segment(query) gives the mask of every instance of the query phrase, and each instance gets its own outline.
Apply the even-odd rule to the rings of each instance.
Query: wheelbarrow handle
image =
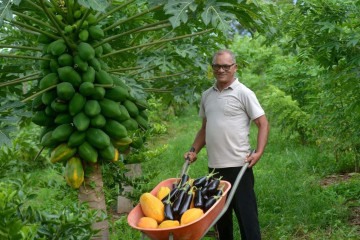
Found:
[[[230,192],[227,197],[225,204],[222,210],[217,217],[213,220],[212,224],[210,224],[207,230],[206,230],[201,238],[203,238],[205,235],[217,222],[225,213],[230,205],[235,194],[237,188],[241,179],[243,176],[249,165],[249,164],[247,161],[242,167],[239,173],[238,174],[236,179],[234,183],[231,188]],[[250,156],[257,151],[255,150],[251,150],[249,154],[249,156]]]
[[[181,176],[185,173],[186,173],[187,170],[190,164],[190,158],[187,156],[186,160],[183,165],[181,175],[179,176]],[[189,151],[191,152],[195,152],[195,148],[193,147],[191,147]]]

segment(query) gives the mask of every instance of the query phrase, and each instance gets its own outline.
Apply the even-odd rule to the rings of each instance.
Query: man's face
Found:
[[[231,55],[227,53],[222,53],[216,57],[212,65],[213,69],[213,73],[219,84],[225,85],[232,82],[234,78],[234,76],[237,70],[237,66],[233,61]]]

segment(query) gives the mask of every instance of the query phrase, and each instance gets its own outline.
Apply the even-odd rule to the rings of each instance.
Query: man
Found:
[[[192,146],[196,151],[185,153],[184,158],[188,157],[191,163],[195,161],[200,150],[206,145],[209,171],[215,170],[222,178],[222,180],[228,180],[232,185],[245,162],[249,162],[249,166],[242,178],[237,189],[231,204],[228,210],[218,222],[217,227],[221,240],[233,240],[232,210],[234,210],[237,218],[240,230],[242,240],[254,240],[261,239],[256,199],[254,188],[254,177],[252,168],[260,159],[264,151],[267,141],[269,129],[269,125],[264,112],[257,99],[255,94],[238,80],[235,76],[237,69],[236,59],[233,53],[228,50],[220,50],[213,56],[212,65],[214,75],[216,79],[216,83],[202,94],[200,109],[199,114],[202,118],[202,125],[196,136]],[[250,148],[249,138],[250,126],[251,120],[255,123],[258,129],[256,152],[249,156]]]

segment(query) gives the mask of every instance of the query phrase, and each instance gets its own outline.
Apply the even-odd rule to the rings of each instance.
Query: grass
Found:
[[[263,239],[300,240],[316,239],[345,240],[359,239],[359,227],[349,223],[352,208],[360,208],[360,175],[355,173],[351,179],[326,186],[321,185],[322,177],[335,173],[337,163],[329,152],[323,152],[314,146],[302,146],[295,141],[282,138],[282,133],[273,127],[270,134],[267,149],[261,160],[254,169],[259,210],[259,217]],[[146,161],[141,164],[144,182],[140,182],[135,190],[139,193],[152,190],[160,182],[166,179],[179,176],[184,163],[183,154],[188,151],[200,126],[201,122],[195,110],[189,109],[180,117],[171,119],[166,126],[168,130],[166,134],[157,135],[148,139],[147,144],[148,151]],[[38,196],[25,204],[38,209],[50,212],[55,209],[59,210],[77,202],[77,192],[67,187],[62,175],[62,169],[60,165],[32,164],[21,166],[11,160],[15,158],[7,151],[0,158],[2,176],[23,176],[22,169],[26,169],[29,176],[26,180],[26,186]],[[131,228],[127,223],[126,215],[119,216],[115,214],[111,216],[111,240],[125,239],[129,240],[141,238],[141,233]],[[189,175],[193,178],[207,174],[207,161],[206,152],[204,148],[200,153],[196,162],[189,167]],[[28,140],[20,146],[30,149],[33,132],[26,132],[30,136],[21,138]],[[256,142],[255,129],[252,129],[251,141]],[[240,239],[237,227],[235,239]],[[107,199],[107,203],[116,201],[116,199]],[[104,189],[108,192],[113,189]]]
[[[294,141],[290,141],[281,138],[281,133],[274,127],[269,137],[269,141],[266,151],[261,160],[254,169],[256,181],[256,188],[259,210],[259,217],[263,239],[358,239],[359,229],[349,224],[349,207],[346,203],[351,199],[359,199],[359,193],[355,188],[355,184],[348,188],[342,183],[344,189],[331,187],[321,187],[320,182],[322,176],[327,174],[325,169],[331,169],[328,165],[332,165],[332,159],[328,159],[319,149],[309,146],[303,146]],[[170,122],[168,128],[168,134],[161,137],[155,137],[149,141],[148,148],[153,149],[162,146],[166,146],[162,154],[142,164],[143,175],[156,173],[143,190],[151,189],[156,186],[159,182],[169,178],[179,176],[184,162],[183,155],[190,147],[200,125],[200,121],[195,111],[188,111],[182,116]],[[202,150],[196,162],[189,167],[189,175],[194,178],[205,175],[207,171],[206,150]],[[114,229],[114,240],[117,233],[124,232],[129,239],[138,239],[140,235],[125,224],[126,218],[122,217],[118,221]],[[251,141],[254,142],[256,138],[256,129],[252,129]],[[359,184],[360,178],[355,178],[355,182]],[[241,239],[236,232],[235,239]],[[319,164],[319,160],[328,162]],[[321,166],[328,166],[322,170]],[[349,188],[353,190],[349,195]],[[357,207],[360,201],[356,201]]]

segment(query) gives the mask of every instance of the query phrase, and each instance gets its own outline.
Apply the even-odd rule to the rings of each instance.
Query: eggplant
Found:
[[[209,198],[205,201],[205,202],[203,210],[205,211],[203,212],[205,212],[211,208],[216,202],[220,197],[218,196],[213,196]]]
[[[165,219],[168,220],[175,220],[175,219],[172,208],[172,204],[170,200],[170,195],[168,195],[168,197],[165,202],[164,205],[164,211]]]
[[[190,176],[186,173],[185,173],[182,175],[177,187],[181,187],[185,185],[187,181],[188,182],[190,178]]]
[[[186,192],[183,188],[179,190],[179,192],[178,196],[174,202],[173,201],[172,209],[174,214],[179,214],[180,209],[181,205],[181,203],[186,193]]]
[[[191,202],[193,198],[194,194],[193,189],[192,187],[191,190],[190,188],[185,196],[184,196],[182,201],[181,204],[179,211],[179,215],[181,216],[184,212],[190,208]]]
[[[201,189],[197,189],[195,190],[194,201],[194,207],[196,208],[200,208],[202,209],[204,205],[204,200],[202,194]]]
[[[174,202],[174,199],[175,201],[177,195],[179,191],[179,188],[173,188],[168,195],[163,198],[162,202],[165,204],[167,198],[170,197],[170,201],[173,202]]]
[[[207,176],[202,176],[204,177],[200,177],[194,180],[193,185],[194,186],[197,188],[200,188],[204,186],[207,180]]]
[[[207,186],[207,192],[210,193],[215,193],[220,183],[221,177],[219,178],[213,179]]]

